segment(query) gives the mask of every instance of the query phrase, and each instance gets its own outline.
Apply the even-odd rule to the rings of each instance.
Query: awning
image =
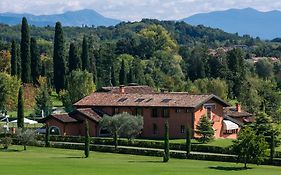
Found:
[[[239,129],[239,126],[235,123],[229,120],[223,120],[223,130],[234,130]]]

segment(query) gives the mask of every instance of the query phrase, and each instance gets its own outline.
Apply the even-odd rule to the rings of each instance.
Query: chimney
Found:
[[[119,92],[123,94],[125,93],[125,86],[124,85],[120,85],[119,88]]]
[[[241,105],[238,103],[236,103],[236,110],[237,112],[241,112]]]

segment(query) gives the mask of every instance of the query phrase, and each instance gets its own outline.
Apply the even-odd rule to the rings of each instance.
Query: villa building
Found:
[[[105,114],[106,115],[112,116],[119,113],[126,112],[135,115],[142,115],[144,120],[144,125],[141,137],[144,138],[160,138],[164,136],[164,129],[165,121],[169,122],[170,133],[170,138],[185,138],[185,134],[186,128],[191,128],[193,132],[193,137],[198,137],[195,132],[197,126],[202,116],[206,115],[209,119],[213,121],[213,127],[215,131],[215,138],[236,138],[239,131],[245,120],[249,120],[250,114],[243,112],[242,118],[235,117],[234,114],[239,116],[242,111],[236,110],[231,111],[229,106],[225,101],[214,95],[196,95],[185,93],[166,92],[158,93],[154,92],[153,89],[147,86],[122,86],[118,87],[110,87],[102,88],[101,92],[95,92],[77,102],[74,105],[76,109],[75,111],[67,114],[53,114],[44,119],[43,121],[58,131],[62,135],[84,135],[84,122],[86,118],[89,122],[91,136],[104,136],[104,129],[99,127],[99,122]]]

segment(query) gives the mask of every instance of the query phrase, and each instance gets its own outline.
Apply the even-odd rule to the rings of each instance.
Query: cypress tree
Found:
[[[69,53],[69,60],[68,62],[69,66],[68,64],[69,72],[71,72],[73,70],[81,69],[81,60],[79,56],[78,55],[78,50],[74,43],[72,43],[70,44]]]
[[[57,94],[58,93],[63,89],[65,88],[66,68],[65,60],[64,47],[64,40],[62,27],[60,22],[57,22],[56,25],[55,29],[54,46],[53,60],[54,78],[54,83],[56,90]]]
[[[83,37],[82,50],[81,58],[82,60],[82,70],[87,70],[89,71],[90,70],[89,66],[90,68],[89,52],[89,48],[88,43],[86,36]]]
[[[135,82],[134,78],[134,74],[132,68],[130,68],[128,76],[128,83],[135,83],[134,80]]]
[[[38,84],[38,79],[40,75],[40,69],[41,65],[40,60],[40,56],[38,47],[37,42],[35,38],[31,38],[31,42],[30,46],[31,45],[30,49],[31,57],[31,74],[33,82],[33,84]]]
[[[45,147],[50,147],[50,131],[49,126],[50,125],[46,124],[46,128],[45,137]]]
[[[97,83],[97,72],[96,63],[96,59],[94,55],[95,54],[92,54],[91,63],[91,71],[90,71],[93,75],[93,81],[96,85]]]
[[[17,63],[17,74],[18,78],[21,78],[22,69],[21,64],[21,62],[20,49],[18,45],[16,47]]]
[[[22,20],[21,33],[21,66],[22,70],[21,77],[23,83],[31,83],[31,67],[30,50],[30,36],[28,23],[26,18],[24,16]]]
[[[115,150],[117,150],[118,144],[118,134],[116,130],[114,133],[114,140]]]
[[[169,125],[167,120],[165,123],[165,129],[164,144],[164,151],[163,162],[168,162],[170,157],[169,148]]]
[[[89,128],[88,122],[89,121],[85,120],[85,144],[84,153],[86,158],[90,157],[89,156],[90,150],[90,143]]]
[[[17,50],[17,46],[15,41],[13,39],[11,47],[11,75],[13,76],[17,76],[17,64],[18,60],[17,55],[18,57],[17,53],[18,55]]]
[[[119,75],[119,84],[121,85],[125,85],[126,83],[126,77],[125,64],[124,60],[122,60],[121,67]]]
[[[192,129],[188,128],[186,130],[186,152],[187,156],[190,154],[191,150],[191,133],[192,135],[191,130]]]
[[[17,119],[17,127],[20,128],[24,128],[24,100],[23,93],[23,89],[24,88],[20,87],[18,95],[18,104]]]
[[[114,67],[112,64],[111,71],[111,84],[112,86],[116,86],[117,85],[115,75]]]

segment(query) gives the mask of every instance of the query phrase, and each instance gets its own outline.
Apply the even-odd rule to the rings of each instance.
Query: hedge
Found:
[[[153,148],[162,149],[164,146],[163,142],[159,141],[139,140],[130,141],[123,139],[119,139],[118,141],[118,145],[125,146],[140,147],[149,148]],[[215,146],[206,145],[192,144],[191,150],[195,152],[206,152],[211,153],[228,154],[232,154],[230,148],[226,148]],[[50,140],[52,141],[59,142],[64,142],[83,143],[84,141],[84,137],[74,136],[50,136]],[[104,145],[114,145],[114,142],[112,138],[104,138],[92,137],[90,141],[91,144]],[[185,144],[175,143],[170,143],[170,149],[173,150],[181,150],[185,151]],[[38,139],[43,141],[44,140],[44,136],[40,135],[39,137],[38,135]]]
[[[138,155],[151,156],[162,157],[163,155],[163,151],[161,150],[152,150],[132,148],[119,148],[115,149],[114,146],[90,145],[90,150],[92,151],[105,152],[115,153],[126,154]],[[177,152],[170,152],[170,156],[173,158],[182,159],[188,159],[203,160],[212,161],[233,162],[237,162],[236,160],[236,156],[232,155],[222,155],[208,154],[204,154],[192,153],[187,156],[185,153]],[[51,142],[51,147],[55,148],[70,149],[83,150],[84,148],[84,144],[80,143],[65,143]],[[281,166],[281,159],[274,159],[273,163],[270,162],[269,158],[268,158],[261,164],[270,165]],[[43,142],[33,145],[36,146],[44,146]]]

